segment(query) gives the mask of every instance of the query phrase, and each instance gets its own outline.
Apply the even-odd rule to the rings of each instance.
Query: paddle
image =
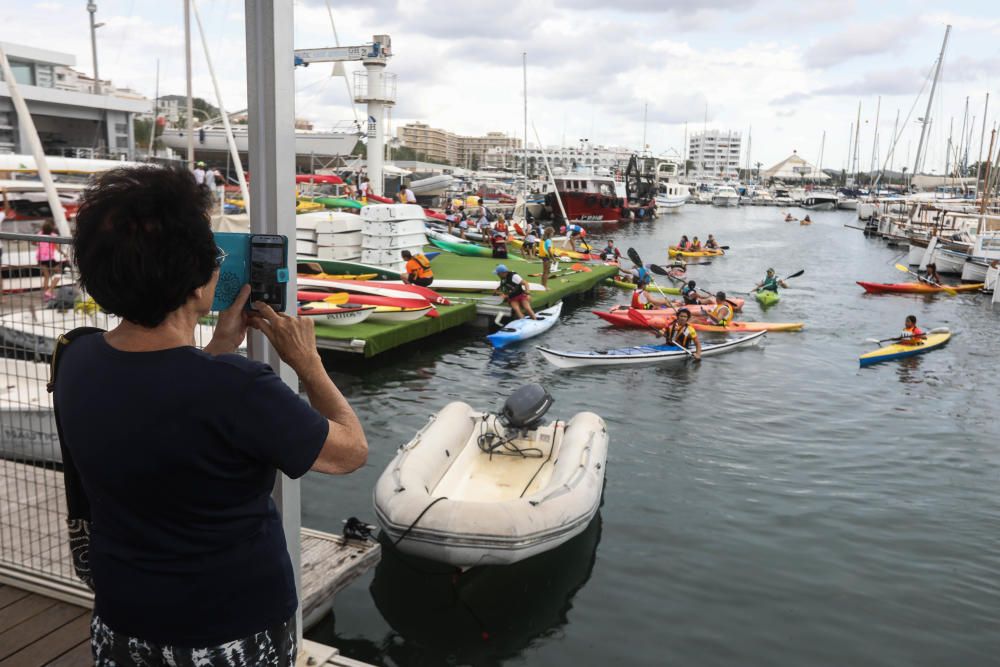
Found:
[[[865,339],[865,342],[875,343],[881,345],[882,343],[903,340],[911,337],[908,336],[897,336],[895,337],[880,340],[871,338]],[[938,327],[925,332],[925,335],[949,333],[950,329],[947,327]]]
[[[315,292],[300,292],[297,296],[297,301],[304,302],[311,302],[320,301],[332,304],[341,304],[346,303],[349,299],[350,295],[345,292],[330,293],[321,297],[319,293]]]
[[[645,318],[633,309],[629,307],[628,312],[630,319],[649,328],[659,335],[664,335],[661,330],[653,326],[646,322]],[[670,341],[675,346],[687,353],[688,357],[694,359],[694,354],[685,347],[681,346],[675,339]]]
[[[957,291],[934,281],[930,280],[929,278],[923,277],[916,273],[911,271],[906,267],[898,263],[894,265],[897,270],[905,272],[918,278],[918,280],[940,288],[948,294],[953,296],[957,295]]]
[[[649,266],[653,273],[665,276],[673,280],[680,282],[684,282],[683,279],[677,278],[671,275],[667,270],[660,266],[654,264]],[[696,288],[696,290],[714,298],[714,294],[701,288]],[[735,310],[738,306],[738,304],[728,299],[724,300]]]
[[[794,278],[798,277],[804,274],[804,268],[779,280],[781,282]],[[760,291],[760,288],[754,288],[754,290],[749,292],[745,292],[745,294],[752,295]]]
[[[628,247],[627,253],[631,261],[636,265],[640,267],[644,266],[641,258],[633,247]],[[674,308],[670,300],[662,290],[652,278],[650,282],[660,293],[670,308],[674,309],[676,316],[676,308]]]

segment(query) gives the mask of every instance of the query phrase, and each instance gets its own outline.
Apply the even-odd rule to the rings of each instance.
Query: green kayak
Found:
[[[458,243],[443,239],[431,237],[427,239],[430,243],[443,250],[464,256],[479,257],[492,257],[492,249],[472,243]]]
[[[377,274],[376,280],[400,280],[400,273],[380,267],[354,262],[323,259],[312,257],[298,257],[296,262],[317,264],[322,267],[324,273],[335,275],[343,274],[348,275]]]
[[[327,208],[346,208],[361,209],[363,206],[361,202],[351,199],[335,197],[319,197],[312,200],[317,203],[321,204]]]
[[[776,291],[762,290],[755,293],[755,297],[761,306],[765,308],[769,307],[777,303],[780,299],[779,295]]]

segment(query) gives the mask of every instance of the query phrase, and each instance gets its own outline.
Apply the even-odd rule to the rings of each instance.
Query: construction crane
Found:
[[[367,172],[369,180],[369,192],[383,196],[383,174],[385,135],[385,107],[395,105],[396,74],[384,72],[389,59],[392,55],[390,35],[373,35],[373,41],[362,45],[308,49],[295,49],[294,54],[294,66],[307,66],[312,63],[323,62],[362,62],[366,71],[354,72],[354,103],[367,103],[368,126],[367,131]]]

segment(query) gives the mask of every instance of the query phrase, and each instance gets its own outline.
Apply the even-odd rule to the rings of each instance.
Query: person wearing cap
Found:
[[[530,289],[526,280],[503,264],[499,264],[495,269],[495,273],[500,279],[500,285],[494,293],[502,293],[518,319],[525,317],[524,310],[531,319],[538,319],[530,305]]]
[[[401,251],[402,258],[406,261],[405,272],[401,276],[402,283],[411,284],[424,287],[429,287],[433,282],[433,273],[430,267],[430,261],[421,252],[414,256],[409,250],[405,250]]]
[[[693,344],[695,351],[693,355],[695,360],[700,360],[702,351],[701,344],[696,331],[690,324],[691,312],[686,308],[681,308],[677,312],[674,322],[668,327],[659,330],[659,334],[665,337],[668,344],[674,345],[688,350]]]
[[[195,168],[193,171],[196,183],[200,186],[205,186],[206,175],[205,164],[203,161],[198,161],[195,166]]]
[[[765,279],[764,279],[755,287],[756,291],[768,291],[777,292],[779,286],[787,289],[787,285],[783,280],[777,279],[775,272],[773,268],[768,268]]]
[[[729,326],[734,317],[734,311],[732,307],[726,299],[726,294],[720,290],[715,296],[716,302],[714,308],[710,311],[706,311],[703,306],[702,311],[715,325],[724,327]]]

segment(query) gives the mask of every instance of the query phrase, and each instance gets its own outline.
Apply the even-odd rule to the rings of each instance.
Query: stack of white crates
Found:
[[[364,207],[361,212],[363,222],[361,244],[361,263],[401,272],[405,270],[405,262],[401,256],[401,251],[408,250],[414,254],[421,253],[426,242],[425,229],[425,215],[421,206],[409,204],[378,204]]]
[[[298,257],[315,257],[322,259],[349,261],[358,261],[362,253],[362,235],[363,219],[357,214],[335,211],[320,211],[296,215],[296,248]]]

